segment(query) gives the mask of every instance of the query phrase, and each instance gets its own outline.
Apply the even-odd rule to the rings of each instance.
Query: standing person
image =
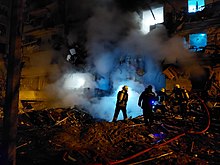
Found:
[[[143,114],[146,127],[147,125],[151,125],[153,121],[152,103],[152,101],[154,101],[156,97],[155,93],[152,90],[152,86],[150,85],[141,93],[140,97],[139,95],[138,106],[140,106],[143,110]]]
[[[121,109],[123,114],[124,120],[127,120],[128,119],[127,114],[126,105],[127,107],[128,95],[128,85],[127,87],[126,85],[121,88],[123,89],[119,91],[117,95],[117,99],[115,111],[114,116],[112,122],[116,122],[117,119],[119,114],[119,113]]]
[[[157,98],[158,104],[159,105],[155,106],[161,110],[163,114],[167,111],[166,106],[168,98],[168,96],[166,92],[166,89],[165,88],[161,88],[161,90],[157,92]]]
[[[179,84],[176,84],[171,94],[172,97],[174,97],[174,105],[178,105],[179,107],[180,115],[181,113],[182,117],[186,117],[187,108],[187,104],[189,99],[189,95],[187,91],[188,90],[186,90],[182,88],[181,88]]]

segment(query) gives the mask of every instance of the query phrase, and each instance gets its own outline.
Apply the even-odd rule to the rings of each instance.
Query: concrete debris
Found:
[[[210,111],[210,119],[211,124],[209,126],[209,117],[204,108],[194,108],[196,104],[191,107],[187,114],[187,117],[183,118],[175,113],[167,112],[163,114],[154,112],[154,123],[150,126],[144,126],[143,116],[139,116],[135,118],[124,121],[111,122],[103,121],[98,121],[82,110],[78,108],[69,108],[50,109],[39,111],[30,111],[19,115],[18,139],[17,154],[17,165],[37,165],[57,163],[61,165],[70,164],[116,164],[141,164],[145,163],[160,164],[198,164],[215,163],[220,162],[219,154],[220,152],[219,120],[215,119],[220,117],[216,115],[216,111]],[[208,124],[209,129],[202,132]]]

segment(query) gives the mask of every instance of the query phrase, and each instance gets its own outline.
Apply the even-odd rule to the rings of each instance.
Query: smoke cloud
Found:
[[[202,73],[202,70],[189,52],[184,47],[182,38],[177,37],[169,38],[165,27],[161,25],[147,34],[143,34],[141,30],[141,24],[139,15],[135,12],[128,11],[120,9],[112,0],[104,0],[100,1],[92,0],[83,0],[79,1],[67,1],[68,11],[69,15],[67,19],[71,19],[75,26],[69,27],[69,33],[67,37],[69,45],[75,42],[78,37],[79,31],[83,29],[83,31],[86,35],[86,48],[88,52],[87,65],[84,72],[78,73],[73,69],[69,70],[67,75],[63,76],[54,83],[47,87],[47,90],[55,101],[57,105],[51,104],[54,106],[72,106],[79,105],[86,109],[93,117],[111,121],[113,116],[116,100],[116,96],[122,85],[129,85],[129,99],[127,109],[129,117],[135,117],[142,114],[142,110],[137,105],[139,95],[144,90],[146,86],[150,84],[157,90],[165,86],[165,76],[162,74],[161,61],[165,61],[165,63],[175,63],[178,61],[182,68],[186,70],[198,70],[197,74]],[[100,89],[111,92],[106,97],[94,97],[96,89]],[[122,114],[120,114],[118,119],[122,119]],[[67,81],[73,82],[68,85]],[[72,79],[71,81],[67,79]]]

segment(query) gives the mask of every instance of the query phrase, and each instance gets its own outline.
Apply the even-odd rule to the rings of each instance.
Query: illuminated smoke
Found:
[[[161,66],[161,61],[165,61],[165,63],[174,63],[178,60],[183,68],[191,69],[188,63],[193,64],[194,68],[200,69],[196,63],[191,57],[189,52],[184,48],[182,40],[178,37],[172,38],[168,38],[166,30],[164,26],[159,26],[148,34],[144,34],[140,31],[141,27],[140,19],[138,18],[137,13],[129,12],[125,12],[121,10],[110,0],[102,1],[86,0],[80,1],[69,1],[70,10],[73,11],[68,18],[75,20],[82,19],[82,21],[76,22],[76,27],[73,27],[67,37],[69,44],[75,42],[77,34],[80,28],[84,28],[87,40],[86,45],[89,56],[86,60],[88,65],[86,67],[87,73],[70,72],[67,77],[65,75],[54,84],[50,85],[47,89],[53,98],[58,97],[57,106],[72,106],[79,105],[85,108],[93,117],[111,121],[114,113],[117,92],[124,85],[129,85],[129,97],[127,109],[129,117],[135,117],[142,114],[142,110],[137,105],[139,95],[144,90],[146,86],[150,84],[157,90],[165,86],[165,77],[162,73]],[[94,91],[97,88],[110,92],[110,96],[100,97],[89,97],[95,95]],[[121,112],[118,119],[122,119]],[[139,75],[138,71],[143,71]],[[72,78],[70,82],[67,78]],[[70,7],[72,3],[73,8]]]
[[[71,74],[65,74],[63,77],[64,82],[63,86],[65,89],[69,89],[69,90],[73,89],[86,88],[91,88],[92,84],[91,81],[92,83],[92,77],[87,74],[83,73],[73,73]]]

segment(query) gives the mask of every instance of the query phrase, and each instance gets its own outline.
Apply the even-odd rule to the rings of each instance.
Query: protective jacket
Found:
[[[175,89],[174,89],[172,93],[174,94],[174,100],[177,102],[184,102],[188,100],[189,99],[189,95],[187,91],[187,90],[179,88]]]
[[[122,90],[118,92],[117,96],[117,100],[116,105],[122,107],[126,107],[128,99],[128,95],[127,91],[123,90]]]
[[[146,89],[146,90],[142,92],[140,96],[138,101],[138,105],[142,107],[140,108],[146,109],[144,108],[151,107],[152,103],[152,101],[155,101],[155,93],[151,91]]]
[[[159,91],[158,93],[157,91],[157,99],[159,104],[165,105],[165,101],[166,102],[168,98],[168,94],[167,96],[166,92]]]

